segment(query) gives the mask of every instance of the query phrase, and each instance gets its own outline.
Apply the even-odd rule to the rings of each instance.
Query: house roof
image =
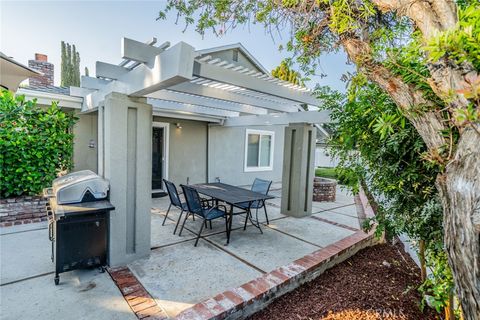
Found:
[[[198,50],[196,51],[200,56],[204,56],[210,54],[219,52],[223,51],[236,49],[244,55],[251,63],[265,74],[271,74],[241,43],[235,43],[227,45],[221,46]]]
[[[72,96],[70,93],[70,88],[68,87],[49,86],[47,85],[42,86],[36,85],[25,86],[19,87],[16,93],[18,95],[25,95],[26,98],[30,100],[32,99],[36,99],[39,105],[51,105],[54,101],[58,103],[58,106],[64,108],[77,109],[81,109],[83,102],[83,98],[79,97]]]
[[[15,92],[22,81],[32,76],[35,76],[41,74],[36,71],[18,62],[4,54],[0,51],[0,85],[4,88]]]
[[[21,86],[22,89],[49,93],[65,95],[70,95],[70,89],[69,87],[65,87],[46,85],[31,85],[31,84],[27,86]]]

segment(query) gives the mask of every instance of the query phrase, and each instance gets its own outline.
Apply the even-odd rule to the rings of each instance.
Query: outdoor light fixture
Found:
[[[182,127],[180,123],[176,123],[176,127],[179,129],[183,128]]]

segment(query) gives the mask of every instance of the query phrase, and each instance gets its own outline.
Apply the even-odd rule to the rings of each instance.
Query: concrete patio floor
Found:
[[[185,309],[201,301],[231,288],[239,286],[268,272],[351,235],[361,227],[353,197],[338,189],[335,203],[313,202],[313,216],[300,219],[285,216],[280,213],[280,190],[274,188],[271,193],[277,197],[267,202],[270,223],[267,227],[263,211],[259,212],[263,233],[249,224],[247,230],[243,230],[244,216],[234,216],[230,245],[226,245],[225,222],[221,219],[213,222],[213,229],[205,229],[198,246],[194,248],[195,232],[200,228],[201,220],[188,219],[181,237],[172,233],[180,211],[175,209],[170,211],[164,227],[162,223],[169,202],[168,197],[152,199],[152,215],[151,256],[147,259],[137,260],[128,266],[144,287],[168,316],[173,317]],[[61,274],[61,283],[56,287],[53,282],[53,265],[50,259],[51,251],[46,224],[39,223],[32,225],[11,227],[0,229],[1,260],[0,295],[0,319],[36,318],[41,319],[137,319],[108,273],[100,273],[97,269],[76,271]]]

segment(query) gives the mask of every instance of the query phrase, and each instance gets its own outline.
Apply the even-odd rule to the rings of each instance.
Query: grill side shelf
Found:
[[[55,198],[52,198],[51,201],[52,206],[52,210],[56,218],[59,218],[64,216],[89,214],[90,213],[95,213],[99,211],[110,211],[116,209],[110,202],[106,200],[86,202],[71,204],[60,205],[56,204]]]

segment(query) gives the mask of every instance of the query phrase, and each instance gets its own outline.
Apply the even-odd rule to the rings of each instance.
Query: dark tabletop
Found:
[[[195,188],[198,192],[202,194],[225,202],[231,204],[236,204],[244,202],[250,202],[258,200],[264,200],[276,198],[271,195],[267,195],[231,185],[226,184],[222,183],[207,183],[205,184],[199,184],[191,185],[191,187]]]

